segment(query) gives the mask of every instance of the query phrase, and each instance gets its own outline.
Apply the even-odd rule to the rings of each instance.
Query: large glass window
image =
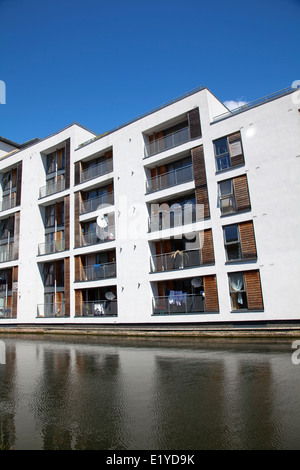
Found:
[[[247,296],[246,292],[244,274],[242,273],[229,273],[229,284],[231,300],[232,310],[248,309]]]
[[[233,180],[231,179],[219,183],[219,198],[220,208],[223,215],[234,212],[236,212],[235,196],[234,195]]]
[[[227,261],[236,260],[242,259],[241,258],[241,247],[240,242],[239,229],[238,224],[233,224],[235,225],[230,225],[223,228],[226,254]]]
[[[215,141],[214,144],[215,155],[216,161],[217,171],[221,171],[223,170],[231,167],[230,157],[228,145],[227,137],[225,137]]]

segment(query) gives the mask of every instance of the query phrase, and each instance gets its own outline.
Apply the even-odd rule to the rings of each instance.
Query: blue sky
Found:
[[[201,85],[205,85],[222,101],[232,100],[251,101],[291,85],[293,81],[299,80],[300,0],[217,0],[210,2],[199,0],[153,0],[149,2],[134,0],[120,1],[84,0],[0,0],[0,79],[6,83],[6,104],[0,104],[0,135],[20,143],[35,137],[44,137],[76,121],[99,134],[127,121]]]

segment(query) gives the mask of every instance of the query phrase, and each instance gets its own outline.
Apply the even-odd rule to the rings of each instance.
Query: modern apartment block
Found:
[[[300,90],[289,88],[230,112],[205,86],[188,93],[102,135],[97,135],[76,123],[44,139],[36,139],[21,145],[0,137],[0,324],[159,324],[261,322],[300,320],[300,247],[299,240],[300,218]]]

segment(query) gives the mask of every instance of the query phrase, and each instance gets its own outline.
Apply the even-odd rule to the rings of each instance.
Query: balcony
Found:
[[[146,144],[144,148],[144,158],[147,158],[163,151],[165,151],[188,142],[190,139],[190,130],[189,125],[177,131],[155,140]]]
[[[61,252],[65,250],[65,242],[64,238],[59,240],[55,240],[51,242],[39,244],[38,247],[38,254],[39,256]]]
[[[104,175],[112,171],[113,171],[113,160],[111,159],[107,159],[109,160],[104,161],[92,166],[92,165],[88,168],[80,172],[80,183],[82,183],[93,179]]]
[[[117,300],[115,299],[113,300],[101,300],[90,302],[84,302],[81,307],[81,316],[86,317],[115,317],[118,315],[117,310]]]
[[[176,169],[171,171],[157,176],[150,179],[146,182],[146,193],[150,193],[171,187],[188,182],[193,181],[194,177],[193,170],[193,166],[189,165],[184,167]]]
[[[37,307],[37,317],[40,318],[48,318],[61,317],[65,317],[65,306],[64,302],[58,302],[60,303],[39,304]]]
[[[197,313],[201,313],[205,312],[205,299],[203,295],[185,294],[183,293],[170,291],[170,296],[160,296],[152,298],[153,315],[190,314]]]
[[[96,230],[83,232],[81,233],[80,242],[79,246],[82,247],[106,242],[115,240],[115,228],[114,226],[110,226],[102,230],[100,227]]]
[[[0,245],[0,263],[8,262],[10,261],[14,261],[18,259],[18,250],[15,249],[14,244],[12,241],[11,243]]]
[[[157,255],[150,257],[150,272],[152,273],[168,271],[197,267],[201,265],[201,249],[193,249],[195,250],[176,251],[168,253]]]
[[[10,197],[6,199],[7,198],[3,198],[3,200],[0,204],[0,212],[2,212],[6,210],[11,209],[15,207],[16,207],[16,196],[15,194]]]
[[[53,182],[52,180],[43,187],[40,188],[39,193],[39,197],[40,199],[51,195],[64,190],[65,188],[65,179],[63,178]]]
[[[85,266],[81,269],[80,278],[75,280],[78,281],[89,281],[102,280],[111,278],[116,277],[116,265],[115,261],[110,263],[93,265],[89,266]]]
[[[111,192],[109,193],[105,193],[99,196],[85,200],[83,200],[81,206],[80,215],[95,211],[100,207],[102,206],[113,205],[114,201],[114,194],[115,193]]]

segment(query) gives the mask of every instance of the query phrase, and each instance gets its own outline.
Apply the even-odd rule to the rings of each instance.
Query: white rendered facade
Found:
[[[300,121],[298,91],[289,89],[254,105],[232,113],[207,89],[203,87],[99,137],[79,125],[74,124],[47,138],[5,153],[10,148],[4,146],[0,156],[1,192],[1,227],[0,268],[2,282],[0,296],[0,324],[138,324],[262,322],[300,320],[300,299],[298,292],[300,273],[299,223]],[[198,208],[205,219],[194,216],[184,224],[178,219],[170,229],[160,229],[163,220],[159,215],[165,202],[166,208],[176,203],[184,210]],[[191,245],[190,237],[200,233],[200,237]],[[98,230],[103,220],[108,226]],[[149,231],[149,217],[154,224]]]

